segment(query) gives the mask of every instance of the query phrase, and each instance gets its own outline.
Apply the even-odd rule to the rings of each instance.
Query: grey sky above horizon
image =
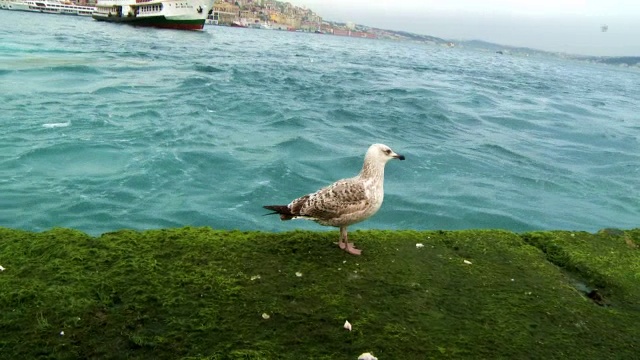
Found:
[[[607,56],[640,56],[640,0],[430,0],[286,0],[297,6],[305,6],[313,10],[325,19],[345,22],[349,21],[360,24],[394,30],[401,30],[455,40],[483,40],[506,45],[523,46],[550,51],[557,51],[575,54]],[[608,24],[608,31],[602,32],[600,27]]]

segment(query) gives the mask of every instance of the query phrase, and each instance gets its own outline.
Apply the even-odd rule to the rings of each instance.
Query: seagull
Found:
[[[325,226],[340,227],[340,238],[338,244],[341,249],[353,255],[360,255],[362,251],[355,247],[353,243],[348,242],[347,231],[348,226],[365,220],[375,214],[382,205],[384,194],[383,185],[385,164],[392,159],[406,160],[404,156],[396,153],[389,147],[383,144],[372,144],[366,152],[362,169],[358,175],[354,177],[340,180],[313,193],[302,196],[292,201],[287,205],[268,205],[263,208],[274,211],[266,215],[279,214],[281,221],[301,218],[311,220]]]

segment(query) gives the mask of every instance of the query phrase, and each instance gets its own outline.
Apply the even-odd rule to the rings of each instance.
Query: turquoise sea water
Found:
[[[229,229],[258,230],[325,229],[316,224],[302,221],[281,222],[275,217],[265,217],[262,205],[283,203],[359,171],[367,146],[381,141],[408,158],[388,163],[386,171],[385,202],[378,214],[353,229],[437,229],[502,228],[517,231],[541,229],[596,230],[605,227],[640,227],[640,71],[540,57],[518,57],[409,43],[344,38],[324,35],[215,27],[196,32],[149,29],[102,23],[85,18],[0,11],[0,226],[36,230],[67,226],[96,234],[123,228],[144,229],[190,225]]]

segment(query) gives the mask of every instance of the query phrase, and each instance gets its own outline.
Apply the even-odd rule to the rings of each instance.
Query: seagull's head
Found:
[[[383,163],[383,164],[392,159],[405,160],[405,156],[395,153],[389,146],[382,144],[374,144],[369,147],[367,152],[366,157],[379,162]]]

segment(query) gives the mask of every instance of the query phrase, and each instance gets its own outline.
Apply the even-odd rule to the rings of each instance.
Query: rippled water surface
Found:
[[[518,57],[408,43],[343,38],[325,35],[213,27],[197,32],[148,29],[96,22],[86,18],[0,11],[0,226],[36,230],[70,226],[94,234],[125,228],[142,229],[191,225],[228,229],[281,231],[298,228],[324,229],[305,221],[280,222],[276,217],[264,217],[263,204],[283,203],[359,171],[366,148],[373,142],[384,142],[408,159],[387,164],[384,205],[377,215],[353,228],[430,229],[501,228],[518,231],[538,229],[569,229],[593,231],[605,227],[640,227],[640,71],[540,57]]]

